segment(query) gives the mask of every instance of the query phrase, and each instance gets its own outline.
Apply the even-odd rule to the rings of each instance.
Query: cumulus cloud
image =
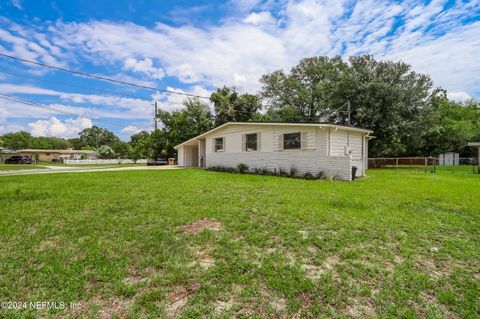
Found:
[[[211,87],[234,84],[241,90],[255,90],[259,88],[258,79],[264,74],[280,68],[288,69],[304,57],[315,55],[344,55],[372,54],[379,58],[402,59],[411,64],[420,71],[431,73],[437,84],[459,92],[458,83],[470,94],[479,95],[477,77],[480,61],[471,54],[479,51],[478,25],[471,18],[479,14],[478,1],[464,2],[447,7],[444,1],[432,1],[428,3],[406,2],[327,0],[284,1],[278,2],[246,0],[229,3],[237,11],[218,24],[198,27],[188,24],[175,27],[160,23],[153,29],[130,23],[116,23],[105,21],[95,21],[80,23],[59,23],[53,28],[57,41],[62,47],[75,48],[78,54],[109,63],[122,63],[127,69],[147,75],[153,79],[171,75],[183,83]],[[146,57],[142,60],[131,59],[139,56]],[[454,61],[463,61],[454,65]],[[459,74],[452,79],[452,74]]]
[[[276,20],[273,17],[270,12],[266,11],[262,12],[258,13],[254,12],[248,15],[243,21],[244,22],[248,24],[258,25],[271,24],[275,24]]]
[[[358,1],[338,0],[264,1],[252,0],[229,1],[229,16],[224,17],[215,24],[204,24],[186,23],[173,26],[158,22],[153,28],[130,23],[119,23],[108,21],[92,21],[75,23],[57,22],[41,32],[36,28],[30,29],[9,23],[0,30],[0,39],[8,44],[8,49],[25,57],[58,59],[64,51],[82,61],[86,60],[99,65],[121,68],[144,75],[143,79],[159,80],[171,77],[187,86],[186,91],[199,87],[211,90],[222,85],[234,85],[241,91],[256,91],[259,87],[259,78],[264,74],[279,69],[289,69],[302,58],[315,55],[344,56],[371,54],[380,59],[402,60],[413,65],[415,70],[431,74],[435,84],[454,92],[465,92],[471,96],[480,96],[480,60],[476,57],[480,51],[480,22],[476,21],[480,11],[479,1],[459,2],[449,6],[445,1],[431,1],[427,3],[415,1],[393,2],[377,0]],[[64,95],[65,99],[73,101],[88,100],[80,96]],[[175,103],[178,99],[172,96],[167,99]],[[148,109],[145,105],[145,117]]]
[[[183,104],[188,97],[188,96],[166,92],[158,92],[152,95],[152,99],[159,102],[159,109],[169,111],[181,109],[185,106]],[[184,90],[179,88],[167,87],[167,90],[171,92],[184,93],[204,97],[209,97],[212,92],[200,86],[194,86],[188,90]],[[205,103],[210,106],[212,105],[209,100],[201,97],[200,102]]]
[[[132,135],[138,133],[142,131],[142,128],[136,127],[138,126],[129,125],[125,127],[121,130],[121,134],[122,133],[126,135]]]
[[[146,58],[143,60],[137,60],[133,58],[129,58],[125,61],[124,65],[124,69],[131,70],[136,72],[143,73],[154,79],[162,79],[165,75],[165,74],[162,68],[160,68],[154,67],[152,60],[148,58]]]
[[[450,100],[459,101],[464,101],[468,100],[472,98],[468,93],[464,92],[448,92],[448,97]]]
[[[33,136],[52,136],[68,138],[77,137],[79,132],[81,132],[83,129],[92,127],[92,120],[85,118],[80,118],[74,119],[70,118],[63,121],[60,120],[55,117],[52,117],[48,120],[39,120],[28,124],[30,131]]]

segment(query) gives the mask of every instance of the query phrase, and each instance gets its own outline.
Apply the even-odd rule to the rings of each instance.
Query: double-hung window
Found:
[[[217,152],[223,152],[224,150],[224,138],[222,137],[218,138],[215,138],[214,141],[214,151]]]
[[[252,151],[257,151],[257,140],[258,136],[257,133],[252,133],[254,134],[246,134],[245,139],[245,149],[247,152]]]
[[[300,132],[296,132],[294,133],[288,133],[283,135],[283,148],[284,150],[291,149],[301,149],[301,134]]]

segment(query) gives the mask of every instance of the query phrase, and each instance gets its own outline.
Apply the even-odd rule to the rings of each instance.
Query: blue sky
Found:
[[[261,75],[279,69],[288,70],[302,58],[315,55],[344,56],[371,54],[379,59],[402,60],[413,65],[416,71],[430,73],[436,85],[447,89],[451,99],[480,98],[480,1],[392,1],[312,0],[284,1],[280,0],[196,1],[90,1],[0,0],[0,52],[21,58],[169,90],[207,96],[216,88],[223,85],[235,85],[240,91],[257,92]],[[108,83],[10,60],[0,57],[0,93],[43,104],[70,114],[64,114],[0,98],[0,133],[23,129],[37,135],[75,137],[82,128],[96,125],[108,128],[126,140],[132,133],[152,128],[153,100],[159,100],[161,108],[169,110],[181,108],[182,96]]]

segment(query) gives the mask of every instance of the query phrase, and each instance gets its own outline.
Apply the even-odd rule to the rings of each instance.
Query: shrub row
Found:
[[[300,174],[297,168],[291,167],[289,171],[287,171],[281,168],[272,170],[265,168],[258,168],[250,169],[249,166],[243,163],[241,163],[234,167],[214,166],[207,168],[207,170],[221,172],[233,173],[248,174],[252,174],[272,176],[277,176],[293,178],[300,178],[308,180],[316,180],[320,179],[324,180],[329,179],[335,179],[321,171],[315,174],[308,172]]]

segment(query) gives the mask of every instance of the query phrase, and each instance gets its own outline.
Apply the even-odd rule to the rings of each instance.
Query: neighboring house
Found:
[[[288,172],[293,166],[301,174],[310,173],[315,175],[321,171],[325,174],[341,180],[351,180],[352,165],[357,167],[357,176],[365,176],[368,160],[368,141],[371,137],[372,131],[353,127],[322,123],[268,123],[246,122],[229,122],[174,147],[178,152],[178,165],[186,167],[212,167],[216,166],[235,167],[241,163],[248,165],[250,169],[267,169],[272,171],[281,169]]]
[[[17,151],[5,148],[0,147],[0,163],[4,163],[6,159],[10,158],[11,156],[18,155]]]
[[[458,166],[459,164],[459,153],[447,152],[449,153],[440,154],[439,157],[439,165],[442,166]]]
[[[34,149],[23,149],[17,151],[20,155],[24,156],[28,156],[35,160],[40,161],[49,162],[55,159],[81,159],[82,157],[86,159],[95,159],[99,156],[95,151],[87,150],[75,150],[71,149],[63,150]]]

